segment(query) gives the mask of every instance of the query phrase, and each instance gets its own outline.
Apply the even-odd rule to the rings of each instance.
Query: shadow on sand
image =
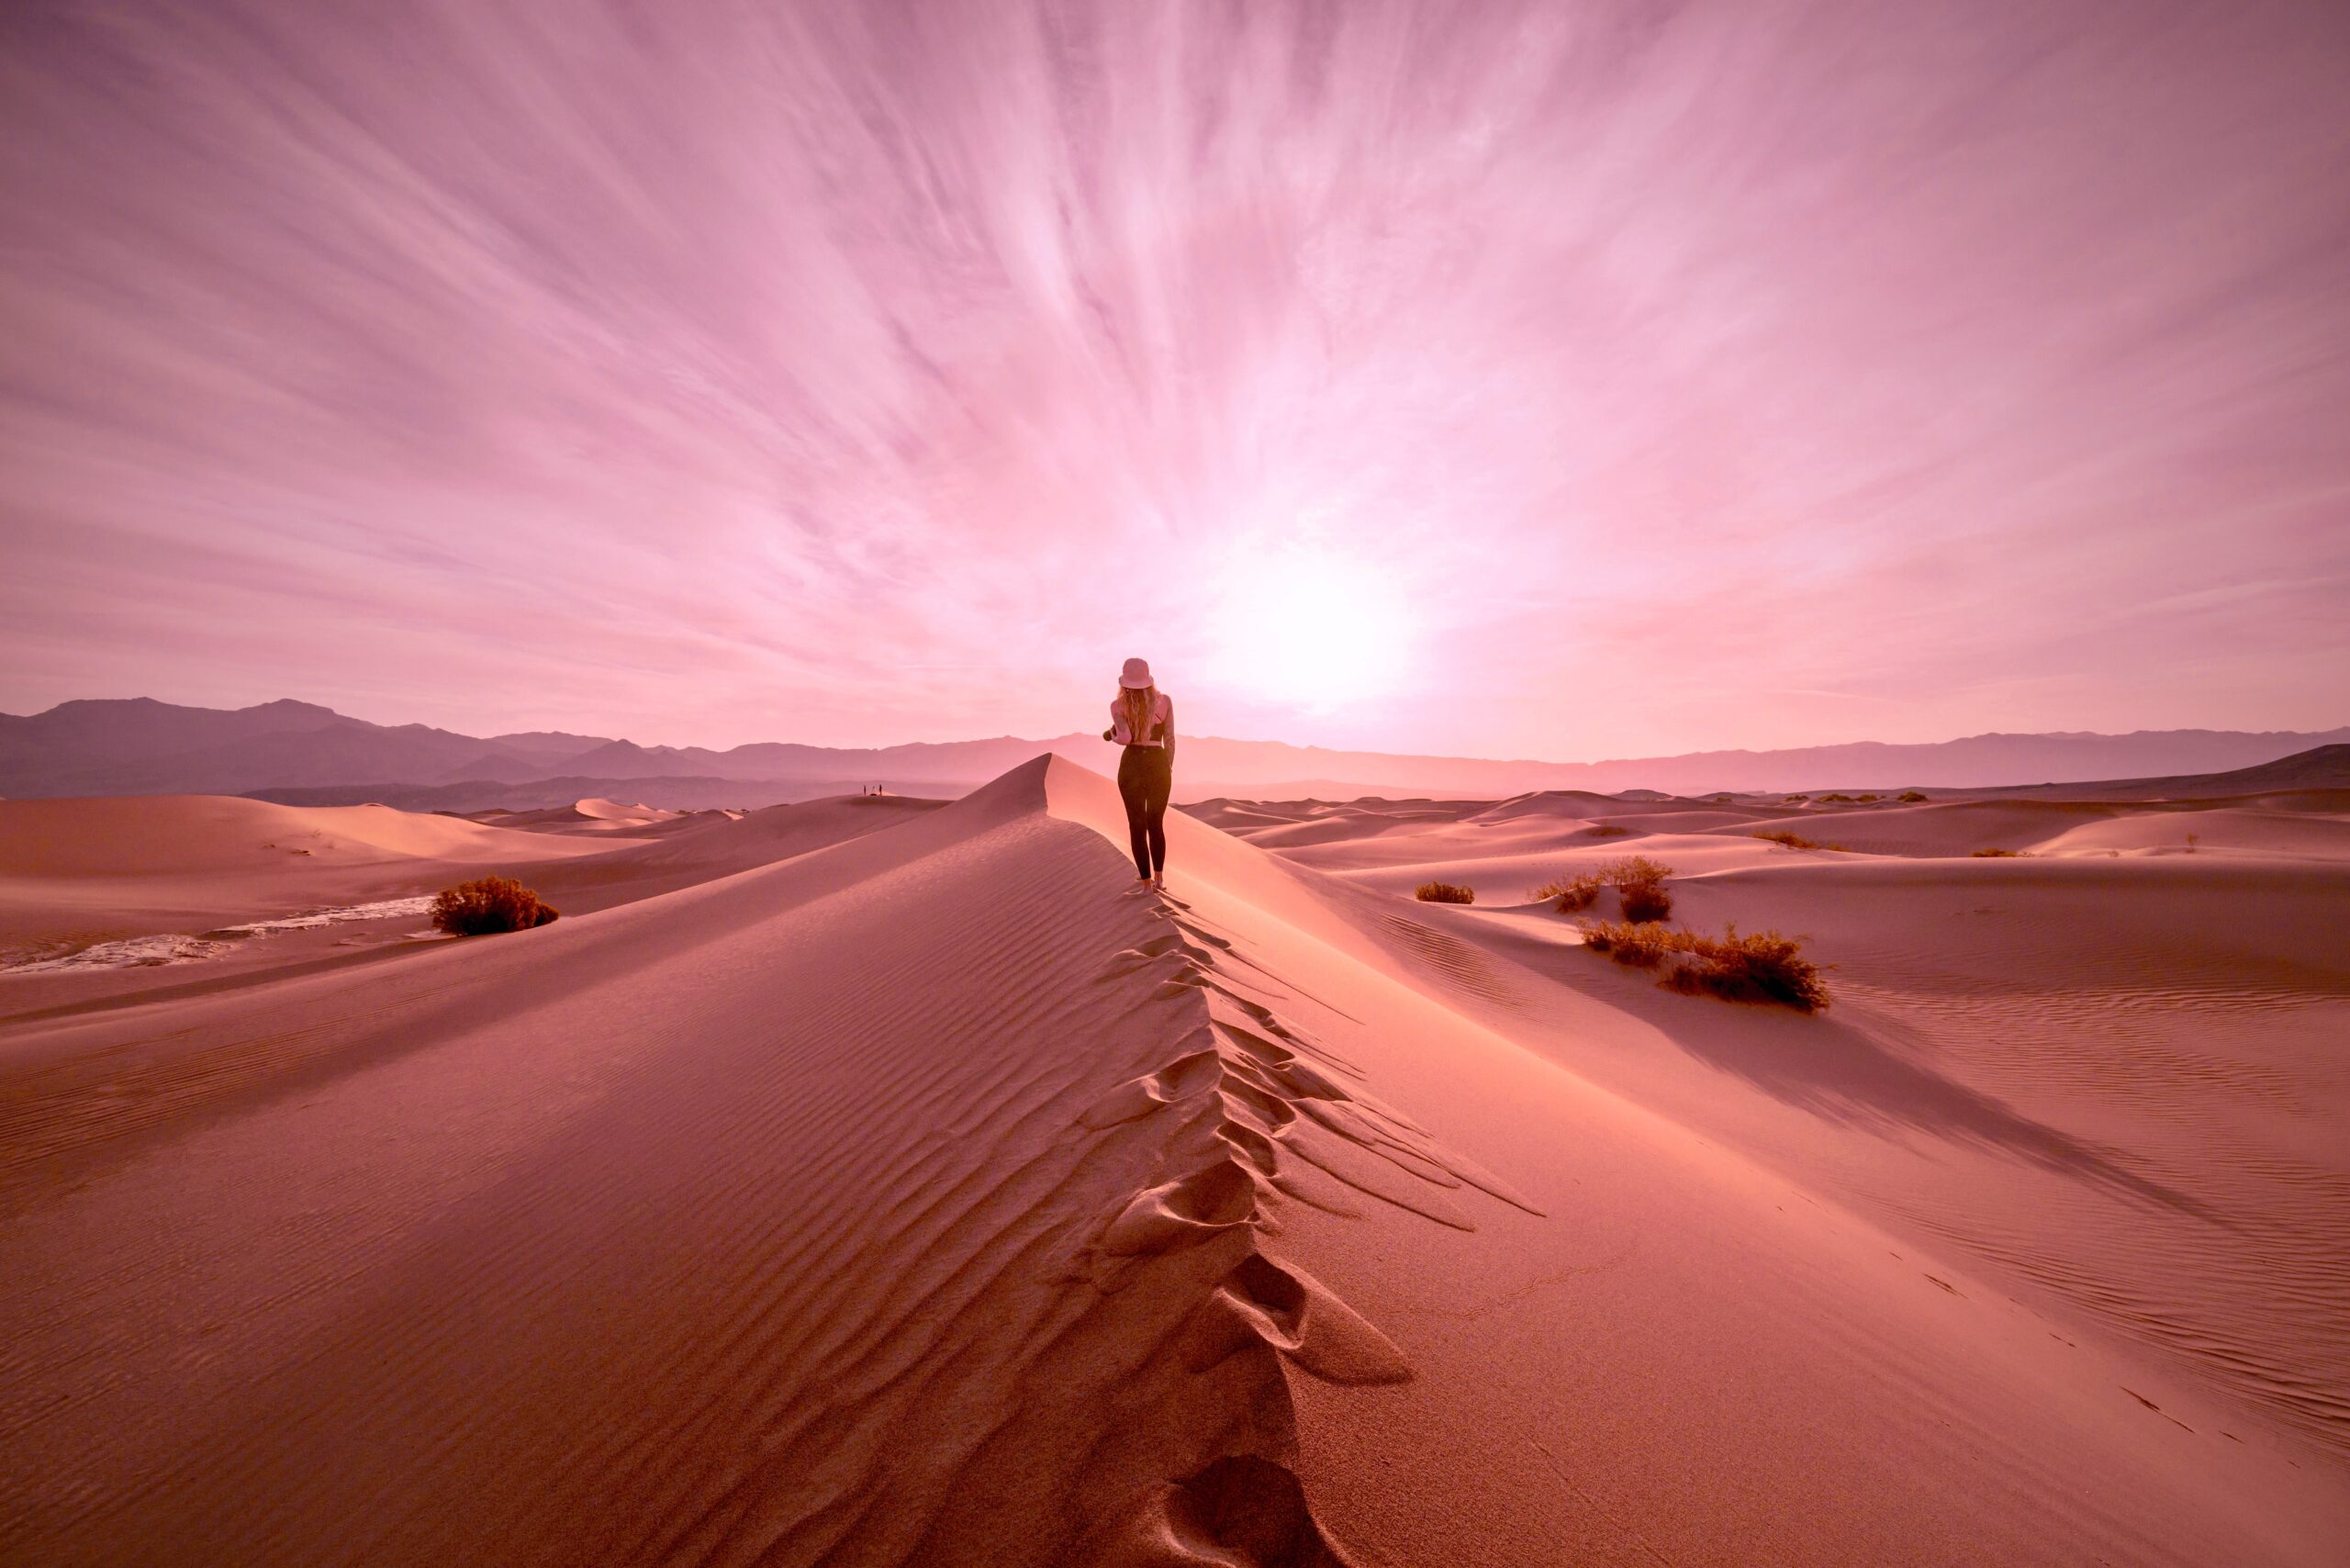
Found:
[[[2114,1154],[2018,1112],[2001,1101],[1947,1077],[1910,1052],[1923,1047],[1887,1043],[1845,1015],[1797,1015],[1760,1005],[1684,997],[1646,984],[1631,983],[1601,998],[1649,1022],[1687,1055],[1813,1115],[1876,1131],[1909,1131],[1986,1148],[2217,1225],[2226,1221],[2193,1197],[2127,1168]],[[1574,988],[1595,997],[1602,990],[1587,978]],[[1610,978],[1637,982],[1639,975],[1618,969]]]

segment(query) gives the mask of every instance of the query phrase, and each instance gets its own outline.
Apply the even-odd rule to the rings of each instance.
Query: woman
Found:
[[[1165,890],[1166,838],[1163,821],[1171,790],[1171,771],[1175,743],[1171,700],[1157,690],[1147,661],[1137,657],[1125,660],[1112,708],[1113,722],[1102,737],[1124,746],[1118,771],[1118,783],[1128,820],[1132,850],[1140,880]]]

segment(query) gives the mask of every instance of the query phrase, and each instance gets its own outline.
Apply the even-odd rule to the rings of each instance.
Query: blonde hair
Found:
[[[1155,686],[1140,689],[1122,688],[1121,692],[1125,707],[1126,725],[1131,741],[1138,744],[1150,740],[1149,728],[1156,706],[1157,693]]]

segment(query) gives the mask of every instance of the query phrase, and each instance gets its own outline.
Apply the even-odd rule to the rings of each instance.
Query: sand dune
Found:
[[[1536,915],[1422,910],[1178,818],[1173,898],[1135,892],[1108,781],[1043,758],[946,809],[894,812],[889,829],[519,935],[439,946],[397,963],[0,1032],[0,1510],[22,1561],[906,1562],[2323,1562],[2350,1526],[2341,1446],[2323,1403],[2264,1402],[2193,1370],[2191,1349],[2124,1329],[2076,1281],[2190,1223],[2188,1173],[2098,1145],[1966,1085],[1975,1063],[1886,1092],[1887,1047],[1799,1032],[1821,1024],[1669,996],[1563,946]],[[2067,1228],[2143,1208],[2158,1218],[2062,1256],[2014,1254],[2012,1196],[2078,1190]],[[2210,867],[2181,860],[1981,863],[1966,873],[2076,879]],[[2329,1379],[2322,1316],[2282,1314],[2267,1362]],[[1852,1053],[1807,1100],[1770,1077],[1803,1050]],[[2198,1261],[2277,1262],[2282,1235],[2211,1239]],[[2201,1297],[2140,1257],[2145,1316]],[[2244,1112],[2246,1182],[2259,1177],[2260,1111]],[[1729,1029],[1716,1060],[1690,1043],[1690,1019]],[[2328,1297],[2304,1271],[2288,1293],[2320,1315]]]
[[[456,881],[491,872],[517,876],[572,913],[601,909],[761,866],[878,829],[938,802],[839,798],[754,812],[597,818],[569,807],[490,824],[375,807],[288,807],[232,797],[151,797],[114,800],[0,802],[0,1018],[152,993],[187,994],[260,980],[292,969],[381,958],[430,930],[420,897]]]
[[[585,798],[575,803],[574,810],[582,816],[591,820],[633,825],[642,825],[667,821],[679,816],[679,812],[638,803],[626,803],[600,798]]]
[[[2337,1460],[2350,1449],[2350,1161],[2344,1159],[2350,1100],[2338,1049],[2350,1025],[2350,889],[2341,862],[2251,852],[1942,861],[1775,850],[1763,862],[1711,865],[1681,852],[1698,839],[1643,843],[1691,874],[1674,880],[1679,917],[1702,929],[1737,924],[1805,933],[1835,970],[1836,1011],[1819,1021],[1689,1002],[1574,950],[1573,924],[1541,907],[1423,908],[1396,921],[1395,954],[1513,1037],[1826,1193],[1838,1193],[1894,1232],[1962,1256],[2025,1302],[2160,1353],[2161,1363],[2299,1430]],[[1368,853],[1351,882],[1393,890],[1399,871]],[[1466,858],[1454,868],[1463,879],[1486,875],[1491,862]],[[2092,820],[2116,834],[2135,819],[2098,812]],[[2141,831],[2176,838],[2176,816]],[[2321,842],[2330,823],[2318,817],[2301,845]]]
[[[297,808],[223,796],[0,801],[0,965],[96,943],[166,932],[193,933],[238,922],[426,893],[457,877],[596,853],[598,846],[382,807]]]
[[[472,813],[474,820],[498,826],[543,832],[612,834],[642,834],[666,824],[683,823],[698,814],[592,797],[580,799],[569,804],[522,811],[498,811]]]
[[[1985,847],[2028,851],[2082,824],[2108,820],[2129,808],[2100,802],[2005,801],[1961,801],[1918,805],[1773,813],[1769,820],[1717,828],[1719,833],[1792,832],[1818,843],[1871,854],[1930,858],[1967,857]]]
[[[2339,793],[2331,803],[2333,810],[2216,807],[2145,812],[2075,826],[2034,845],[2036,851],[2046,855],[2119,853],[2126,855],[2210,854],[2309,860],[2335,864],[2350,861],[2350,793]]]
[[[295,858],[327,858],[339,865],[383,865],[414,860],[498,862],[574,853],[509,829],[376,806],[300,808],[232,797],[184,796],[0,801],[0,875],[30,877],[124,879],[228,872],[245,879],[274,869],[316,870],[287,864]]]

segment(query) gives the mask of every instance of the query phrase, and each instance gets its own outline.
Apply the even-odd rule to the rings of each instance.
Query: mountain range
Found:
[[[226,711],[137,699],[69,700],[37,715],[0,715],[0,797],[173,793],[248,794],[312,805],[376,800],[411,809],[472,810],[541,805],[602,793],[671,806],[757,805],[880,784],[898,792],[956,796],[1046,750],[1105,772],[1114,767],[1114,750],[1091,734],[843,749],[778,741],[721,749],[642,745],[625,739],[545,731],[475,736],[420,724],[378,725],[291,699]],[[1928,745],[1858,743],[1774,750],[1731,750],[1579,763],[1396,755],[1195,735],[1181,741],[1178,797],[1348,798],[1367,794],[1495,799],[1539,790],[1655,790],[1677,794],[1823,789],[1978,788],[2226,772],[2350,739],[2347,727],[2323,732],[2144,731],[2129,734],[1989,734]]]

